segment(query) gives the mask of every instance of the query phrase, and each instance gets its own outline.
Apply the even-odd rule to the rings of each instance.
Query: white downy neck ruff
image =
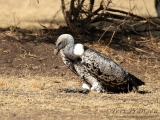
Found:
[[[78,43],[79,44],[75,44],[74,49],[74,54],[78,56],[82,56],[84,52],[84,48],[83,45]]]

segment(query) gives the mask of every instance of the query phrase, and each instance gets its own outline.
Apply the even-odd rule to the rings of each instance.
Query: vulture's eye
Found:
[[[58,45],[59,47],[61,45],[61,41]]]

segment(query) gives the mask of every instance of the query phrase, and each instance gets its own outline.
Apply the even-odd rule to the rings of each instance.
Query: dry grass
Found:
[[[80,94],[60,93],[56,91],[63,86],[56,83],[55,84],[51,81],[54,79],[61,81],[61,78],[45,78],[46,80],[45,82],[46,86],[43,86],[43,89],[41,89],[41,82],[39,87],[39,82],[33,86],[33,81],[36,82],[38,78],[41,81],[41,77],[34,78],[36,80],[29,80],[29,78],[23,79],[19,79],[15,77],[11,78],[5,78],[1,77],[1,79],[5,79],[6,83],[6,86],[1,87],[1,93],[0,97],[3,98],[0,102],[1,106],[0,115],[1,118],[11,119],[15,118],[16,119],[31,119],[31,118],[35,119],[39,118],[40,119],[54,119],[52,118],[59,119],[74,119],[104,119],[108,118],[122,119],[128,118],[137,119],[145,118],[146,119],[152,119],[150,118],[158,119],[160,110],[159,105],[159,89],[158,91],[145,94],[132,93],[126,94],[98,94],[94,92],[89,93],[88,95]],[[15,87],[9,82],[14,80],[17,79],[16,82],[21,81],[19,87]],[[146,87],[140,89],[146,89]],[[147,87],[147,91],[148,89],[150,87]],[[71,81],[67,81],[67,83],[69,82]]]

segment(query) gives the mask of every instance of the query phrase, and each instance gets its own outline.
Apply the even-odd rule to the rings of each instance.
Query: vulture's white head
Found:
[[[69,34],[63,34],[59,36],[56,42],[56,46],[54,50],[54,54],[58,54],[58,52],[62,49],[68,44],[74,44],[74,38]]]
[[[69,34],[63,34],[59,36],[56,42],[56,46],[54,50],[54,54],[58,54],[59,51],[64,48],[68,45],[70,45],[74,48],[72,49],[75,56],[79,56],[83,55],[84,51],[84,46],[81,44],[75,44],[74,46],[74,38]],[[68,52],[70,52],[69,50]]]

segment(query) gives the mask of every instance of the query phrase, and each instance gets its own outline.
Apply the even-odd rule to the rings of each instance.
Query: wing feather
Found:
[[[103,83],[107,85],[111,84],[115,85],[113,84],[125,84],[127,82],[126,75],[127,77],[127,72],[124,70],[117,64],[108,57],[93,49],[89,48],[87,50],[87,46],[86,49],[83,56],[82,55],[82,59],[81,64],[82,62],[83,66],[85,66],[88,71]]]

